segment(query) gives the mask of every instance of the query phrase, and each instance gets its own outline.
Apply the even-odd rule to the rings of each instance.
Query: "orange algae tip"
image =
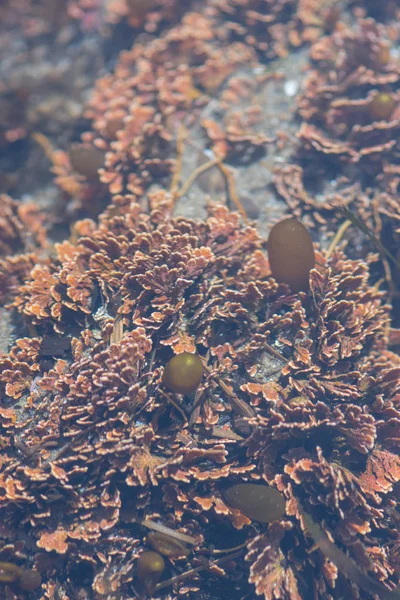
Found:
[[[152,589],[159,581],[165,568],[165,562],[163,558],[159,553],[151,551],[145,551],[140,554],[138,561],[138,578],[148,589]]]
[[[383,67],[387,65],[390,61],[391,57],[391,53],[390,48],[387,44],[382,44],[379,49],[378,53],[377,54],[377,61],[379,65],[379,66]]]
[[[372,118],[380,120],[384,120],[389,119],[393,112],[396,107],[396,101],[394,97],[390,94],[386,92],[380,92],[376,94],[369,104],[369,111]]]
[[[280,519],[284,516],[286,504],[283,495],[275,489],[269,486],[249,483],[236,484],[225,490],[224,495],[228,503],[234,508],[238,509],[248,517],[253,520],[263,523],[270,523]]]
[[[22,570],[22,572],[18,584],[19,588],[25,591],[30,592],[35,590],[41,585],[42,581],[41,575],[37,570]]]
[[[166,387],[172,392],[184,394],[188,394],[194,391],[199,385],[201,381],[203,373],[203,365],[201,359],[198,355],[187,352],[183,352],[173,357],[167,364],[164,370],[163,377],[163,381]]]
[[[310,270],[315,266],[315,257],[313,243],[310,234],[303,224],[295,219],[289,218],[281,221],[272,227],[269,235],[267,249],[272,276],[279,282],[287,284],[293,292],[306,291],[309,289],[309,276]]]

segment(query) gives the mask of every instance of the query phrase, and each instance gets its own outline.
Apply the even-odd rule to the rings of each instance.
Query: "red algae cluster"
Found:
[[[396,148],[399,119],[397,92],[399,85],[400,71],[397,61],[391,57],[389,31],[371,19],[364,19],[351,28],[344,25],[338,28],[329,36],[315,43],[311,51],[311,57],[315,65],[307,80],[304,93],[299,99],[299,111],[304,123],[298,134],[305,152],[322,153],[334,159],[362,163],[366,169],[371,168],[371,162],[380,164]]]
[[[211,11],[216,11],[225,17],[225,27],[230,38],[235,39],[240,38],[244,40],[257,51],[262,58],[272,58],[286,56],[291,48],[297,48],[305,42],[311,42],[318,38],[325,29],[330,10],[334,3],[330,0],[278,0],[274,2],[270,0],[210,0]]]
[[[35,203],[0,195],[0,315],[7,325],[0,324],[0,597],[10,600],[126,600],[133,598],[218,600],[260,596],[266,600],[371,599],[366,581],[385,598],[396,598],[400,579],[398,489],[400,478],[400,361],[395,310],[400,278],[397,270],[399,226],[397,138],[399,66],[396,57],[397,31],[387,10],[372,14],[371,2],[352,2],[344,25],[335,2],[307,0],[211,0],[202,3],[164,2],[99,4],[81,1],[64,3],[66,27],[88,27],[96,16],[109,32],[124,26],[133,34],[133,46],[118,56],[107,74],[98,79],[85,108],[86,132],[52,143],[38,133],[35,138],[50,160],[58,189],[57,210],[51,217]],[[265,62],[290,55],[308,43],[310,60],[303,86],[293,95],[297,113],[292,137],[264,129],[264,83],[282,77],[264,70]],[[240,178],[271,166],[269,151],[279,153],[273,179],[276,201],[267,185],[263,187],[268,220],[251,223],[242,202]],[[179,215],[179,207],[197,203],[191,185],[206,192],[203,218]],[[0,7],[10,23],[18,10],[29,19],[36,6],[27,2]],[[60,222],[64,226],[56,242],[53,228]]]
[[[168,559],[166,578],[196,567],[198,556],[208,556],[214,528],[237,531],[248,546],[246,566],[238,567],[244,588],[248,567],[251,584],[268,599],[278,571],[285,573],[279,585],[288,598],[300,597],[304,584],[296,575],[300,563],[308,581],[318,559],[322,570],[325,559],[306,552],[310,543],[298,523],[296,497],[316,516],[322,508],[335,539],[346,547],[355,534],[358,540],[357,557],[366,562],[379,542],[381,551],[373,563],[396,583],[396,549],[389,541],[382,547],[382,536],[394,507],[393,486],[400,476],[396,445],[399,360],[385,349],[388,308],[383,303],[383,294],[368,284],[368,266],[336,252],[329,261],[319,254],[320,269],[310,271],[310,302],[271,279],[263,241],[253,227],[241,226],[239,216],[215,205],[204,223],[170,216],[171,197],[164,191],[150,197],[151,212],[143,212],[131,196],[117,198],[119,214],[106,214],[73,244],[64,241],[48,264],[36,265],[12,303],[38,336],[21,338],[0,363],[3,400],[1,413],[3,458],[2,476],[5,548],[25,543],[43,579],[42,589],[49,593],[55,579],[70,595],[80,588],[73,569],[84,569],[93,575],[85,586],[101,597],[113,589],[129,597],[143,579],[138,557],[150,550],[142,521],[156,521],[196,540],[184,560]],[[259,482],[261,477],[281,492],[286,502],[286,515],[257,533],[251,518],[225,501],[226,483]],[[193,396],[164,392],[163,379],[171,351],[177,355],[194,349],[205,358],[205,372]],[[43,331],[72,339],[71,350],[58,359],[55,341],[51,366],[42,367]],[[195,575],[171,583],[172,595],[193,594],[200,585]],[[317,579],[321,595],[329,587],[342,594],[350,584],[341,578]],[[72,573],[61,583],[56,573],[62,568]],[[265,563],[264,548],[270,546],[271,562]],[[19,513],[24,536],[15,521]],[[218,575],[229,578],[229,568]],[[238,423],[247,420],[247,431]]]
[[[114,71],[98,81],[85,113],[92,123],[92,131],[85,133],[84,140],[105,152],[105,164],[100,173],[100,181],[108,186],[111,194],[126,192],[141,194],[153,180],[170,176],[175,164],[175,142],[182,120],[194,124],[212,97],[231,80],[233,89],[225,91],[228,104],[246,89],[232,76],[243,66],[256,66],[259,57],[269,58],[287,54],[289,46],[298,46],[317,37],[317,33],[324,29],[324,15],[330,3],[296,2],[288,0],[272,8],[270,2],[260,1],[256,6],[251,2],[209,2],[203,12],[189,12],[182,16],[181,22],[163,36],[144,44],[139,41],[128,51],[122,53]],[[225,157],[258,154],[270,141],[267,136],[256,133],[258,123],[257,110],[252,110],[245,121],[236,113],[226,116],[224,130],[211,118],[202,119],[202,124],[214,152]],[[89,191],[85,185],[74,186],[72,181],[81,179],[67,159],[55,167],[59,182],[65,191],[73,196],[77,205],[85,205],[97,195],[95,190]],[[271,41],[265,42],[265,30],[272,35]],[[290,13],[293,17],[288,24],[282,21]],[[253,25],[256,21],[256,30],[253,35]],[[243,17],[245,25],[238,25]],[[235,32],[237,25],[240,35]]]

